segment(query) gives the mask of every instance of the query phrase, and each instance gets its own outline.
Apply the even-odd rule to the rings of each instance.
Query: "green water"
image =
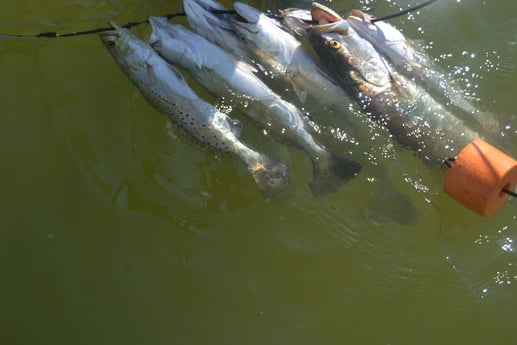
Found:
[[[263,200],[245,168],[232,156],[210,153],[171,127],[165,117],[148,106],[95,36],[54,39],[0,39],[0,154],[2,158],[0,210],[0,343],[8,344],[515,344],[517,293],[516,219],[517,203],[511,201],[495,216],[486,220],[461,207],[441,191],[442,171],[431,170],[399,146],[385,148],[383,138],[346,149],[364,165],[361,175],[332,195],[315,199],[306,186],[311,177],[310,162],[301,151],[271,141],[252,128],[244,136],[255,147],[285,160],[290,166],[290,188],[273,200]],[[516,103],[517,53],[516,4],[502,1],[441,1],[413,16],[391,21],[410,37],[428,44],[442,67],[479,98],[478,107],[496,114],[503,123],[513,124]],[[181,10],[177,1],[23,1],[0,3],[0,33],[69,32],[104,26],[109,19],[121,23]],[[361,3],[380,17],[413,3],[406,0],[397,3],[381,1]],[[271,0],[254,4],[265,10],[281,6]],[[336,1],[331,5],[341,11],[350,6]],[[135,30],[142,36],[149,32],[146,27]]]

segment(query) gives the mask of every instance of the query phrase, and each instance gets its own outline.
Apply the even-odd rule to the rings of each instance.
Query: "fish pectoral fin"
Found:
[[[178,79],[186,83],[186,81],[183,75],[175,68],[169,64],[167,64],[167,67],[175,74]]]
[[[149,45],[155,50],[161,47],[162,43],[160,39],[153,34],[155,33],[152,33],[148,41]]]
[[[391,73],[389,73],[391,88],[394,91],[398,98],[403,99],[410,96],[407,91],[406,88],[399,83],[395,75]]]
[[[153,70],[153,66],[152,64],[145,61],[144,64],[145,64],[145,68],[147,71],[147,75],[149,76],[150,80],[151,83],[153,84],[157,82],[157,78],[156,75]]]
[[[307,91],[300,87],[291,79],[291,84],[294,91],[298,98],[302,104],[305,104],[307,100],[307,95],[308,95]]]

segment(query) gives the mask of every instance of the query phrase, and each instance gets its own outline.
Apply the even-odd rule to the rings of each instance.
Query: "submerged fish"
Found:
[[[182,75],[159,56],[149,45],[125,29],[114,26],[116,30],[101,34],[101,39],[116,61],[148,102],[162,112],[168,115],[170,119],[199,141],[211,147],[219,150],[233,153],[244,162],[264,196],[269,197],[278,192],[287,183],[287,165],[249,148],[238,139],[240,128],[230,117],[218,111],[215,107],[199,98],[188,85]]]
[[[348,23],[361,37],[365,39],[396,68],[398,72],[420,83],[436,96],[444,96],[456,109],[475,116],[470,116],[465,120],[476,121],[480,127],[484,127],[491,131],[499,127],[494,117],[489,114],[480,112],[465,96],[465,92],[453,84],[445,74],[432,60],[425,52],[420,50],[396,28],[390,24],[380,21],[373,23],[371,17],[359,10],[351,10],[347,18]],[[341,17],[330,18],[326,13],[328,21],[341,21]]]
[[[186,29],[182,26],[170,24],[162,18],[151,17],[150,20],[153,30],[150,41],[154,49],[170,63],[177,64],[184,68],[201,84],[214,94],[229,101],[234,105],[238,107],[251,118],[278,136],[289,141],[304,150],[311,158],[313,165],[313,179],[310,186],[314,194],[319,195],[334,191],[341,185],[355,176],[360,170],[360,165],[356,162],[347,158],[333,154],[317,143],[307,130],[303,118],[303,114],[297,107],[281,98],[268,87],[248,69],[237,61],[232,55],[198,35]]]
[[[223,6],[219,2],[212,0],[182,0],[182,4],[190,26],[200,35],[206,38],[206,39],[231,53],[239,59],[251,63],[251,58],[249,51],[244,43],[235,33],[230,21],[232,14]]]
[[[328,14],[323,6],[318,4],[318,10],[313,12],[313,19],[317,21],[321,19],[324,24],[311,26],[305,30],[310,43],[329,73],[334,76],[339,83],[356,101],[363,111],[385,126],[399,142],[419,153],[425,161],[441,162],[444,158],[456,155],[461,148],[469,142],[479,137],[478,133],[470,129],[459,119],[450,113],[423,89],[410,80],[399,74],[382,58],[371,44],[356,33],[345,21],[329,23],[326,19]]]
[[[315,62],[314,58],[291,33],[287,32],[280,22],[270,18],[256,9],[248,5],[240,3],[235,3],[236,13],[232,13],[215,0],[182,0],[189,23],[199,35],[230,53],[239,60],[249,64],[248,69],[255,72],[259,69],[269,75],[273,75],[291,87],[301,102],[305,104],[308,99],[315,102],[319,105],[318,110],[346,112],[345,116],[340,116],[339,121],[335,121],[337,117],[325,116],[325,119],[318,118],[318,123],[330,121],[333,126],[343,127],[350,131],[351,124],[356,131],[364,125],[355,119],[350,119],[348,109],[351,102],[347,95]],[[249,37],[241,30],[250,30]],[[286,89],[285,85],[281,86],[282,91]]]
[[[308,97],[329,108],[336,109],[347,108],[350,101],[348,97],[332,78],[327,75],[317,64],[313,56],[304,48],[299,40],[289,32],[277,21],[270,18],[259,10],[247,4],[235,2],[234,7],[237,14],[231,17],[231,22],[235,30],[253,54],[254,58],[268,70],[281,77],[291,84],[299,99],[304,103]]]

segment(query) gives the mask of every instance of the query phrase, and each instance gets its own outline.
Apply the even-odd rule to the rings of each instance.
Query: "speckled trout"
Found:
[[[348,106],[350,100],[346,93],[317,64],[311,53],[307,51],[298,39],[275,19],[270,18],[259,10],[245,3],[235,2],[233,7],[237,13],[230,18],[234,29],[252,53],[255,60],[276,76],[285,79],[292,87],[299,99],[304,103],[308,97],[315,100],[320,104],[334,109],[338,108],[342,109]]]
[[[230,20],[232,14],[222,5],[218,2],[213,0],[182,0],[182,4],[188,20],[189,24],[197,33],[213,43],[233,54],[237,58],[251,64],[252,60],[250,53],[245,44],[237,35],[232,26]]]
[[[479,122],[479,126],[491,131],[495,130],[500,127],[493,115],[478,110],[466,97],[464,90],[456,86],[438,65],[432,61],[431,57],[423,50],[419,49],[396,28],[391,24],[380,21],[373,23],[371,17],[359,10],[352,10],[346,19],[351,27],[363,38],[372,44],[378,52],[384,56],[395,68],[397,72],[402,74],[422,85],[435,97],[444,97],[447,102],[454,106],[456,111],[460,110],[470,115],[466,120]],[[327,20],[339,21],[343,18],[339,17]]]
[[[101,34],[101,40],[113,56],[115,60],[147,101],[156,108],[167,115],[175,123],[200,142],[220,151],[233,153],[244,162],[263,195],[269,197],[277,193],[287,182],[287,166],[279,161],[257,152],[248,147],[238,139],[240,127],[237,123],[225,114],[218,111],[215,107],[199,98],[189,86],[179,71],[172,67],[155,52],[148,43],[138,38],[127,30],[112,24],[116,30]]]
[[[316,98],[329,107],[338,101],[340,109],[348,100],[346,94],[327,76],[315,65],[314,61],[293,35],[285,31],[280,22],[269,18],[258,10],[246,4],[240,3],[234,4],[237,13],[233,14],[218,2],[211,0],[183,0],[183,6],[190,26],[201,36],[232,54],[239,60],[244,61],[251,66],[257,65],[268,75],[278,77],[289,83],[301,102],[305,103],[308,97]]]
[[[355,161],[328,151],[325,147],[318,143],[308,131],[301,110],[275,93],[250,71],[230,54],[207,40],[180,25],[169,24],[164,18],[153,17],[149,18],[153,29],[150,41],[153,48],[170,63],[177,64],[188,71],[193,77],[209,91],[215,95],[229,101],[252,119],[260,124],[277,137],[291,143],[305,151],[311,159],[313,166],[313,179],[310,185],[312,192],[316,195],[324,194],[335,191],[338,187],[359,173],[360,165]]]
[[[313,6],[312,15],[313,19],[324,24],[307,27],[305,31],[310,42],[325,68],[354,99],[364,112],[385,126],[399,142],[419,153],[425,161],[440,162],[445,158],[455,156],[464,145],[480,136],[462,121],[448,111],[431,97],[424,89],[395,71],[367,40],[358,35],[345,21],[329,23],[326,19],[328,14],[323,6]]]

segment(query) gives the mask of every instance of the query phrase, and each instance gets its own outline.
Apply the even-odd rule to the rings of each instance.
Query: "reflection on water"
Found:
[[[509,341],[513,334],[517,281],[515,242],[516,202],[511,199],[495,217],[486,220],[466,210],[441,192],[443,170],[426,167],[414,154],[398,146],[385,131],[366,122],[369,130],[348,133],[346,122],[319,115],[324,123],[317,137],[330,148],[346,152],[363,164],[363,172],[337,193],[315,199],[306,186],[311,177],[310,162],[300,150],[271,141],[245,119],[243,137],[256,148],[275,155],[290,164],[290,184],[285,193],[272,200],[263,200],[243,165],[231,156],[209,152],[172,127],[166,118],[150,107],[118,68],[97,37],[86,37],[50,40],[6,40],[0,41],[4,114],[2,127],[7,163],[2,176],[7,189],[2,202],[4,213],[1,252],[6,281],[0,292],[11,297],[4,316],[14,328],[7,337],[22,333],[29,344],[37,341],[41,331],[65,344],[83,334],[86,343],[113,343],[118,334],[128,343],[232,343],[293,343],[297,340],[315,343],[413,343],[415,339],[429,339],[429,343],[467,342],[474,344]],[[409,37],[426,42],[437,63],[471,95],[481,110],[495,114],[507,128],[504,134],[512,153],[517,156],[515,130],[516,22],[512,3],[475,1],[447,2],[442,0],[412,16],[392,20]],[[25,32],[88,29],[112,19],[123,22],[180,10],[179,4],[158,1],[62,2],[55,0],[39,9],[37,4],[0,4],[0,28]],[[405,7],[413,2],[362,1],[356,6],[372,8],[379,17]],[[56,178],[44,164],[65,156]],[[329,3],[340,11],[348,10],[350,3]],[[261,9],[279,8],[270,1],[258,4]],[[44,145],[51,153],[49,158],[36,153]],[[26,182],[13,184],[11,174],[24,177]],[[318,109],[309,103],[305,108],[312,116]],[[135,31],[143,37],[149,32],[144,26]],[[86,331],[76,328],[79,324],[93,325]],[[65,325],[63,336],[54,325]],[[60,144],[51,146],[48,136]],[[204,98],[207,94],[194,86]]]

